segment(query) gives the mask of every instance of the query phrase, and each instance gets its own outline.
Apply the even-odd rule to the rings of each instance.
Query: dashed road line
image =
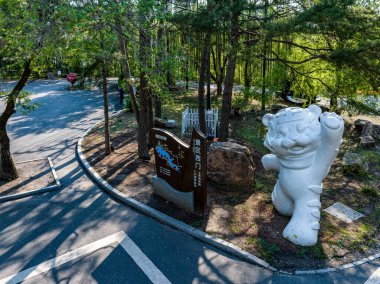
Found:
[[[169,284],[171,283],[140,249],[123,231],[121,231],[112,235],[93,242],[49,260],[42,263],[9,276],[0,280],[0,284],[15,284],[49,271],[54,268],[81,257],[89,254],[113,243],[119,243],[150,280],[155,284],[163,283],[164,284]]]

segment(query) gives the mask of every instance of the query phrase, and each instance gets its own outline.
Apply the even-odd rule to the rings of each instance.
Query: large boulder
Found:
[[[371,136],[376,142],[380,142],[380,126],[379,124],[375,124],[370,122],[367,122],[364,126],[362,130],[362,132],[361,136]]]
[[[368,135],[370,136],[361,136],[360,139],[360,144],[364,147],[368,148],[372,148],[375,147],[375,141],[372,136]]]
[[[354,124],[355,130],[356,130],[360,133],[362,133],[364,127],[367,123],[371,123],[368,120],[358,119],[356,120],[355,120]]]
[[[369,168],[368,162],[363,158],[363,156],[357,153],[348,152],[343,156],[342,167],[344,173],[355,176],[366,176],[367,172],[368,172]]]
[[[174,128],[176,123],[176,121],[174,120],[166,120],[161,118],[155,117],[154,118],[154,127],[163,128]]]
[[[208,155],[208,177],[210,181],[222,185],[241,187],[249,187],[253,185],[255,166],[252,158],[252,154],[248,147],[232,142],[217,142],[210,145],[210,149]]]

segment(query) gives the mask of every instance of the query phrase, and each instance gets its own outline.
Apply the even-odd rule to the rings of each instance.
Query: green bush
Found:
[[[125,97],[124,95],[123,106],[123,107],[126,112],[134,110],[132,108],[131,100],[129,96],[130,95],[126,95]]]
[[[379,193],[377,189],[373,186],[369,184],[365,184],[361,189],[361,193],[362,193],[369,196],[374,197],[378,197],[379,195]]]

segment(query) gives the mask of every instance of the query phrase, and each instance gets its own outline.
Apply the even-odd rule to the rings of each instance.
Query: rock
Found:
[[[354,122],[355,130],[357,130],[360,134],[362,131],[364,126],[368,123],[370,122],[368,120],[358,119]]]
[[[165,128],[166,126],[167,121],[165,119],[157,118],[159,117],[154,117],[154,126],[157,127],[161,128]]]
[[[343,172],[351,175],[358,176],[365,176],[369,169],[369,166],[367,162],[360,154],[349,152],[347,152],[344,156],[343,158],[342,165]]]
[[[335,246],[334,248],[335,252],[333,256],[334,257],[341,258],[348,254],[350,251],[345,248],[342,248],[338,246]]]
[[[363,127],[361,136],[371,136],[376,142],[380,142],[380,125],[378,124],[374,124],[370,122],[367,122]]]
[[[176,124],[176,120],[170,119],[169,119],[166,124],[166,127],[170,128],[174,128]]]
[[[275,104],[277,105],[272,105],[271,107],[271,111],[274,112],[278,112],[278,111],[287,107],[286,105],[279,105]]]
[[[368,136],[370,135],[366,136],[363,136],[359,138],[361,139],[360,143],[363,147],[370,148],[374,147],[375,145],[375,141],[372,136]]]
[[[249,187],[253,185],[255,166],[252,158],[252,154],[248,147],[232,142],[217,142],[210,145],[210,149],[208,155],[208,178],[213,182],[219,184],[240,187]]]
[[[160,118],[154,117],[154,125],[155,127],[164,128],[174,128],[176,124],[176,121],[174,120],[167,120]]]

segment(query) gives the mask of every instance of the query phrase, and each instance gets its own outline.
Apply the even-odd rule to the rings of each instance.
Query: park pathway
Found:
[[[10,120],[9,131],[12,141],[12,151],[17,162],[50,156],[53,160],[63,187],[58,191],[0,204],[0,283],[80,283],[260,283],[364,283],[371,276],[376,281],[379,273],[375,271],[380,265],[380,261],[374,261],[358,267],[328,274],[296,276],[279,274],[274,274],[268,270],[249,264],[156,221],[126,206],[115,201],[89,179],[78,163],[75,154],[75,144],[85,130],[102,119],[102,95],[96,91],[65,91],[67,84],[64,80],[52,81],[39,80],[28,85],[27,90],[34,94],[32,100],[39,103],[40,107],[28,115],[24,115],[18,111]],[[117,111],[118,94],[110,94],[111,113]],[[12,84],[2,84],[7,88]],[[3,107],[0,101],[0,112]]]

